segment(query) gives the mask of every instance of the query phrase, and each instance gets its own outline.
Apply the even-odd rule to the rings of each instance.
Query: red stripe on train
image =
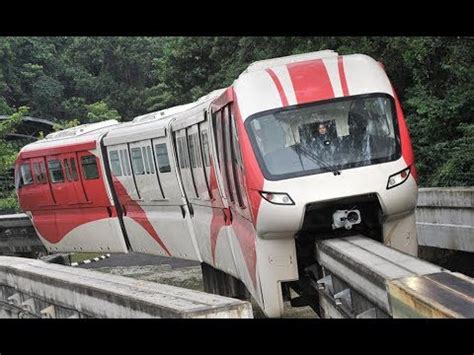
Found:
[[[338,67],[339,75],[341,83],[342,90],[343,92],[343,96],[348,96],[349,94],[349,92],[346,78],[345,74],[343,57],[339,55],[338,60]]]
[[[288,101],[286,95],[284,91],[281,83],[274,71],[270,69],[266,69],[266,72],[269,74],[278,90],[282,103],[283,107],[289,106],[288,105]]]
[[[114,187],[121,204],[126,205],[127,217],[132,219],[143,227],[157,243],[161,246],[168,256],[171,256],[171,254],[148,219],[145,210],[140,206],[138,202],[132,199],[128,194],[125,187],[122,184],[116,177],[112,176],[113,180]]]
[[[316,60],[289,64],[287,66],[293,86],[298,104],[302,104],[317,101],[334,98],[334,93],[327,70],[321,58]]]

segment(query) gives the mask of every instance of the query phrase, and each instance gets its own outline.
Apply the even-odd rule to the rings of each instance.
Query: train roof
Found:
[[[22,148],[20,152],[23,153],[46,149],[52,147],[56,147],[73,145],[96,141],[103,134],[109,131],[121,124],[116,120],[108,120],[100,122],[84,124],[48,134],[45,138],[29,144]]]
[[[165,109],[136,117],[131,121],[120,125],[120,126],[110,131],[104,139],[104,145],[113,145],[165,136],[167,128],[171,121],[174,129],[179,129],[180,125],[190,123],[193,117],[197,119],[201,117],[204,109],[209,103],[220,95],[226,89],[218,89],[200,98],[194,102]]]

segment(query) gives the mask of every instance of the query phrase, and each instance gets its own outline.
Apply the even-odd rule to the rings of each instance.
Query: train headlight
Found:
[[[260,191],[260,195],[266,200],[271,203],[281,205],[294,205],[295,203],[287,193],[280,193],[270,192]]]
[[[387,187],[385,188],[389,189],[397,186],[401,184],[406,181],[410,174],[410,167],[408,167],[403,170],[397,173],[390,176],[388,180]]]

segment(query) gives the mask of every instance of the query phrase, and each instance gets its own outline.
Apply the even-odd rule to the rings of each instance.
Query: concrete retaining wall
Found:
[[[470,252],[474,252],[474,205],[473,201],[474,193],[474,187],[461,187],[457,188],[422,188],[419,190],[418,201],[416,212],[417,230],[418,241],[419,245]]]

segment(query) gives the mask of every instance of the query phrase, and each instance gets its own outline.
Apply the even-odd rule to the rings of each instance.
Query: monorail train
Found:
[[[411,142],[400,104],[381,63],[365,55],[358,54],[341,56],[329,50],[254,62],[229,87],[213,92],[195,102],[144,115],[125,123],[110,121],[83,125],[50,134],[44,139],[25,146],[19,154],[16,163],[16,187],[21,208],[27,213],[46,248],[52,252],[139,252],[201,261],[206,290],[235,297],[253,297],[268,317],[280,317],[292,289],[305,301],[309,282],[305,269],[315,263],[314,240],[360,233],[415,256],[417,249],[414,211],[417,199],[417,179]]]

